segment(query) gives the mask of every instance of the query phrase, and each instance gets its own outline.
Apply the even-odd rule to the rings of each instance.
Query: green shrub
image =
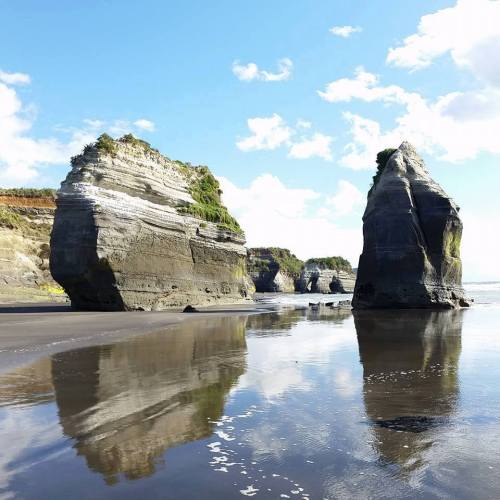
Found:
[[[334,270],[341,271],[352,272],[352,267],[348,260],[340,256],[332,256],[334,257],[314,258],[309,259],[306,261],[306,265],[311,264],[317,265],[321,268]]]
[[[6,188],[4,189],[0,188],[0,196],[22,197],[27,198],[51,198],[55,199],[56,195],[56,189],[44,188],[39,189],[31,188]]]
[[[237,233],[242,235],[243,232],[237,221],[230,215],[226,207],[222,205],[220,197],[221,193],[220,186],[217,180],[211,173],[206,166],[192,168],[194,174],[191,178],[191,183],[189,187],[189,191],[195,202],[187,207],[180,207],[178,210],[182,213],[186,213],[210,222],[217,223],[219,228]]]
[[[105,133],[99,136],[94,146],[101,152],[106,153],[112,156],[116,154],[117,147],[116,143],[112,137]]]
[[[133,145],[135,147],[140,147],[144,149],[146,151],[152,151],[158,153],[160,152],[156,149],[151,147],[151,145],[147,142],[143,140],[136,138],[133,134],[129,133],[118,139],[118,141],[124,143]]]
[[[377,185],[384,170],[390,158],[398,149],[392,148],[387,148],[377,154],[376,160],[377,166],[377,170],[375,174],[372,179],[372,184],[368,193],[368,196],[370,196],[373,190]]]
[[[22,216],[15,212],[7,208],[0,207],[0,227],[5,227],[9,229],[15,229],[24,228],[27,224],[26,220]]]
[[[258,248],[252,249],[253,259],[250,260],[249,269],[256,272],[268,272],[277,268],[283,272],[293,277],[298,278],[304,265],[303,261],[299,259],[287,249],[275,247],[270,247],[268,248]]]

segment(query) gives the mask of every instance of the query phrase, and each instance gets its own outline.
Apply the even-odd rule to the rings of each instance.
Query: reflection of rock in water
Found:
[[[402,466],[406,470],[412,470],[425,464],[423,454],[433,443],[435,433],[447,423],[454,412],[459,393],[457,370],[461,347],[462,311],[439,312],[419,311],[383,311],[363,312],[354,312],[361,361],[364,371],[364,399],[367,415],[373,422],[375,446],[382,459]]]
[[[61,424],[65,433],[76,440],[75,449],[84,456],[90,468],[103,474],[108,483],[116,482],[120,473],[133,480],[154,473],[156,463],[168,448],[211,435],[212,429],[209,420],[221,418],[225,396],[245,369],[245,318],[230,317],[210,320],[204,323],[178,325],[167,332],[152,334],[114,345],[88,348],[54,355],[52,366],[53,379]]]
[[[44,358],[29,365],[20,367],[8,373],[0,375],[0,405],[14,405],[37,404],[48,402],[53,400],[53,389],[51,373],[51,363],[50,358]]]
[[[322,321],[343,323],[342,322],[353,314],[350,309],[341,309],[322,306],[316,310],[309,308],[283,309],[278,311],[250,316],[247,323],[247,330],[253,334],[260,336],[282,334],[287,332],[293,328],[298,322],[305,319],[315,321]]]
[[[305,316],[305,309],[283,309],[283,310],[261,314],[252,315],[248,317],[247,326],[248,330],[257,335],[265,335],[282,332],[286,332],[290,330]]]
[[[350,308],[333,308],[322,306],[315,310],[308,308],[306,312],[308,320],[319,321],[323,321],[337,323],[342,323],[346,319],[352,316],[352,312]]]

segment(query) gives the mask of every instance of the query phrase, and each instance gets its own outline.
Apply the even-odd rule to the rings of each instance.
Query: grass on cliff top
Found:
[[[131,134],[127,134],[116,140],[104,132],[97,139],[95,143],[91,143],[86,145],[83,150],[83,154],[86,154],[90,152],[95,148],[100,152],[111,156],[115,156],[118,148],[118,143],[129,144],[135,147],[141,148],[146,152],[150,151],[151,152],[160,153],[157,149],[151,147],[151,145],[147,142],[137,138]],[[82,155],[77,155],[71,158],[72,165]]]
[[[372,178],[372,184],[369,190],[368,195],[369,197],[378,183],[383,172],[389,160],[393,153],[398,150],[395,148],[387,148],[377,154],[376,161],[377,165],[377,169],[376,173]]]
[[[256,248],[251,250],[256,254],[249,264],[249,271],[266,272],[270,271],[269,261],[264,258],[260,258],[258,254],[270,254],[281,270],[292,277],[298,277],[305,263],[299,259],[287,249],[275,247],[271,247],[267,248]]]
[[[27,227],[27,221],[22,216],[15,212],[7,208],[0,207],[0,227],[5,227],[9,229],[23,229]]]
[[[0,228],[6,228],[12,230],[17,230],[26,236],[48,238],[51,232],[52,226],[51,224],[38,224],[31,221],[28,218],[21,215],[15,211],[7,207],[0,206]]]
[[[56,190],[48,188],[39,189],[31,188],[0,188],[0,196],[5,196],[25,198],[56,198]]]
[[[222,205],[221,198],[221,191],[219,183],[209,170],[208,167],[201,166],[199,167],[190,167],[195,170],[195,174],[191,178],[190,184],[188,189],[195,203],[178,209],[181,213],[186,213],[210,222],[217,223],[219,228],[231,231],[235,233],[242,234],[243,232],[235,218],[230,215],[226,207]]]
[[[317,265],[321,268],[334,270],[341,271],[352,272],[352,267],[348,260],[340,256],[332,256],[334,257],[314,258],[309,259],[306,261],[306,265],[311,264]]]

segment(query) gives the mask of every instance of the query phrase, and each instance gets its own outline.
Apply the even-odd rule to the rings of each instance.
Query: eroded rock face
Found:
[[[303,262],[301,261],[287,249],[277,248],[268,248],[262,247],[248,249],[247,262],[247,267],[251,278],[255,286],[257,292],[295,293],[296,288],[296,284]]]
[[[353,303],[354,309],[379,308],[454,308],[467,305],[461,282],[462,268],[460,257],[460,246],[462,231],[462,223],[458,214],[459,209],[454,202],[430,176],[422,160],[411,145],[405,141],[389,159],[378,182],[369,195],[363,219],[364,248],[360,258]]]
[[[216,183],[209,171],[169,160],[137,139],[125,140],[127,136],[117,141],[108,140],[105,148],[94,145],[86,148],[83,154],[72,159],[72,169],[58,191],[57,207],[51,241],[51,273],[66,290],[74,307],[81,309],[110,310],[159,310],[167,308],[214,303],[234,303],[249,299],[253,286],[246,272],[246,254],[244,234],[229,229],[223,224],[206,221],[191,209],[205,210],[194,199],[193,185],[205,178]]]
[[[353,273],[342,270],[327,269],[317,264],[310,264],[306,263],[298,283],[298,291],[305,293],[320,293],[324,294],[337,293],[353,293],[356,277]]]
[[[26,197],[21,194],[11,195],[5,195],[0,193],[0,302],[21,302],[48,301],[54,299],[64,298],[62,291],[52,278],[49,269],[50,235],[55,209],[55,203],[53,197],[34,196]]]

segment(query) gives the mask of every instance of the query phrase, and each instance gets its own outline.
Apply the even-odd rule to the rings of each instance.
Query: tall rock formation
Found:
[[[405,142],[384,161],[379,161],[379,171],[374,179],[374,185],[368,196],[367,206],[363,218],[364,248],[360,258],[353,303],[354,309],[379,308],[454,308],[468,305],[461,283],[462,267],[460,257],[460,244],[462,232],[462,223],[458,214],[459,209],[453,201],[430,176],[421,158],[410,143]]]
[[[297,283],[297,291],[304,293],[320,293],[324,294],[337,293],[353,293],[356,278],[348,261],[340,257],[325,258],[309,259],[305,264],[300,277]]]
[[[129,135],[116,141],[103,134],[97,142],[86,147],[82,155],[72,158],[72,169],[58,191],[57,207],[52,235],[50,264],[52,275],[66,290],[75,308],[95,310],[157,310],[189,304],[236,303],[249,298],[254,288],[246,272],[246,251],[243,231],[221,203],[219,184],[207,167],[196,167],[166,158],[148,144]]]
[[[296,283],[299,277],[303,263],[287,249],[277,248],[272,247],[270,248],[253,248],[248,250],[247,266],[250,276],[254,283],[257,292],[276,292],[291,293],[295,292],[296,287]]]

